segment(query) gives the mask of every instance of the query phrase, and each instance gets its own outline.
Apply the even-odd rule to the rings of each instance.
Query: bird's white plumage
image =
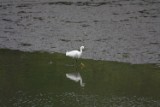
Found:
[[[68,56],[74,58],[80,58],[82,54],[82,50],[84,49],[84,46],[81,46],[80,49],[80,51],[76,50],[68,51],[66,52],[66,56]]]

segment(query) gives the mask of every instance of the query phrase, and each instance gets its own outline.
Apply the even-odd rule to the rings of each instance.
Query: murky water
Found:
[[[0,107],[118,107],[160,107],[160,97],[159,93],[160,87],[160,14],[160,0],[100,0],[81,0],[77,1],[69,0],[6,0],[0,0],[0,81]],[[64,53],[68,50],[77,49],[82,45],[86,46],[82,57],[83,59],[79,59],[77,63],[72,59],[65,56]],[[12,51],[14,50],[21,50],[19,51]],[[53,52],[60,52],[58,53],[51,53]]]
[[[126,63],[111,62],[105,61],[100,61],[83,59],[79,59],[77,63],[71,58],[66,57],[64,54],[60,54],[56,53],[52,54],[44,52],[24,52],[8,50],[4,49],[0,49],[0,106],[3,107],[67,107],[115,107],[119,106],[126,107],[160,107],[160,97],[159,93],[160,87],[160,65],[156,64],[139,64],[134,65]],[[83,84],[80,84],[81,79]]]
[[[40,50],[52,52],[59,52],[63,53],[67,50],[76,49],[83,45],[87,48],[84,54],[83,58],[107,60],[112,61],[128,62],[133,63],[160,63],[160,1],[158,0],[97,0],[75,0],[77,1],[69,0],[14,0],[0,0],[0,48],[4,48],[15,49],[26,51],[35,51]]]

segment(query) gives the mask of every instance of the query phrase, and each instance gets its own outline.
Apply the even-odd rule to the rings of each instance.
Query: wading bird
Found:
[[[66,52],[66,56],[68,56],[74,58],[80,58],[82,54],[82,50],[84,49],[84,46],[81,46],[80,49],[80,51],[76,50],[68,51]]]
[[[80,51],[76,50],[68,51],[66,52],[66,56],[68,56],[76,59],[76,60],[75,60],[77,64],[77,60],[79,58],[80,58],[82,54],[82,50],[84,49],[84,46],[81,46],[80,49]],[[81,70],[84,66],[84,64],[82,62],[81,64]],[[76,65],[76,64],[75,63],[75,65]],[[83,67],[82,65],[83,64]]]

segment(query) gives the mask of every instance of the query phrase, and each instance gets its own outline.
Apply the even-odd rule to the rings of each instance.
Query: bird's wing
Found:
[[[80,52],[76,50],[72,50],[74,51],[70,51],[66,52],[66,55],[70,56],[74,56],[78,54]]]

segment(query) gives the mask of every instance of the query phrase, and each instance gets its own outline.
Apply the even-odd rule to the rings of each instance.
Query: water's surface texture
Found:
[[[0,0],[0,107],[160,107],[160,24],[160,0]],[[64,52],[74,49],[78,49],[82,44],[85,48],[82,57],[76,64],[74,59],[65,56]]]
[[[156,64],[146,64],[134,65],[126,63],[111,62],[103,61],[99,61],[83,59],[79,59],[75,66],[73,66],[75,62],[72,58],[69,58],[62,54],[55,53],[53,54],[42,52],[24,52],[1,49],[0,52],[0,107],[160,107],[160,97],[159,93],[160,87],[160,65]],[[66,74],[69,76],[73,75],[77,78],[83,79],[84,86],[81,86],[79,82],[75,82],[67,78]],[[82,62],[85,66],[80,66]]]
[[[160,0],[90,0],[33,0],[0,0],[0,48],[19,49],[17,50],[29,51],[42,50],[52,52],[59,52],[63,53],[67,50],[76,49],[83,45],[87,48],[84,54],[83,58],[98,59],[114,61],[126,62],[135,63],[160,63]]]

